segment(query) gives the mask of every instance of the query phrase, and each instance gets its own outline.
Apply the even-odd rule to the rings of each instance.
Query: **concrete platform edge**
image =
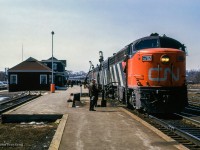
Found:
[[[174,144],[173,146],[180,150],[189,150],[188,148],[181,144],[176,141],[170,137],[166,135],[159,130],[154,127],[148,123],[138,117],[125,109],[121,107],[119,109],[127,114],[132,118],[136,120],[148,128],[154,132],[159,136],[165,140],[165,141],[169,142],[173,142]]]
[[[35,121],[38,122],[53,122],[58,119],[61,119],[63,116],[63,114],[2,114],[2,123],[14,123],[29,122]]]
[[[52,141],[51,142],[49,149],[50,150],[58,150],[59,148],[63,133],[68,117],[68,114],[64,114],[63,117],[62,117],[58,127]]]

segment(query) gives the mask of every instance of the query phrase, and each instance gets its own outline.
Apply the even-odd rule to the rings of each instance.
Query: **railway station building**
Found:
[[[9,91],[9,92],[24,91],[48,91],[50,90],[51,76],[51,69],[37,60],[31,57],[26,60],[8,70]]]
[[[66,77],[67,75],[65,70],[66,64],[66,60],[59,60],[54,57],[53,58],[53,63],[54,77],[54,81],[56,86],[63,87],[66,85]],[[42,60],[41,63],[48,67],[52,69],[52,57],[46,60]]]

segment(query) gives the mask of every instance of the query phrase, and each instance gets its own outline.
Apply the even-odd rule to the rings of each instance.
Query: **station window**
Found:
[[[53,70],[57,70],[57,63],[53,63]]]
[[[40,75],[40,84],[47,84],[47,75]]]
[[[11,75],[10,76],[10,84],[17,84],[17,74],[13,74]]]

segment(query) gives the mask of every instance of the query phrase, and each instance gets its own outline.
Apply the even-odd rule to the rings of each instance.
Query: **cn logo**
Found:
[[[178,81],[179,79],[179,68],[177,68],[176,73],[176,74],[169,68],[163,68],[165,69],[161,68],[150,68],[148,72],[148,74],[149,80],[154,81],[167,81],[168,79],[168,73],[174,81]],[[156,72],[157,72],[156,74],[158,74],[159,76],[160,72],[164,72],[164,73],[163,77],[158,77],[160,76],[156,77],[152,77],[153,71],[155,75],[155,73]]]

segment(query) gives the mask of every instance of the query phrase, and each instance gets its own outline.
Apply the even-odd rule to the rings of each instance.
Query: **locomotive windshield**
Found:
[[[159,47],[159,43],[158,39],[146,39],[144,40],[143,40],[139,42],[135,45],[135,49],[137,50],[151,48],[155,48]]]
[[[185,51],[185,46],[179,42],[173,39],[164,37],[160,37],[160,47],[163,48],[173,48],[178,49],[184,51]]]

